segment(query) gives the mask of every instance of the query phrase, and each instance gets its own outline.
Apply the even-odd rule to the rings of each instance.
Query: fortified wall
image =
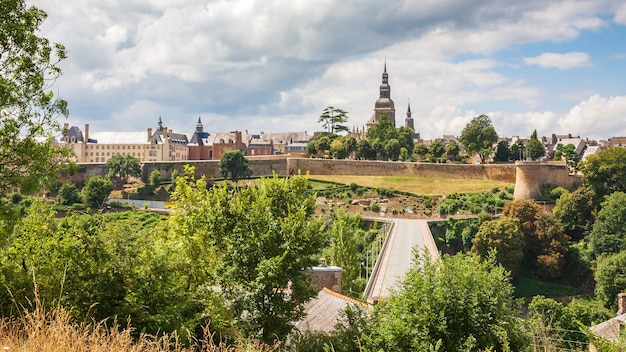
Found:
[[[569,175],[565,162],[517,162],[513,164],[488,164],[482,165],[460,164],[446,164],[345,160],[275,157],[250,157],[248,161],[254,176],[269,176],[275,173],[282,176],[309,173],[313,175],[351,175],[396,176],[442,178],[475,179],[488,180],[515,183],[515,191],[514,195],[516,199],[540,199],[540,185],[562,186],[570,189],[581,184],[581,177]],[[159,162],[147,163],[142,166],[143,175],[146,181],[152,171],[156,170],[160,171],[163,179],[170,179],[174,169],[178,169],[179,174],[183,173],[184,164],[195,165],[196,175],[204,175],[209,178],[221,178],[217,160],[211,161]],[[81,181],[92,176],[99,175],[104,176],[107,172],[106,166],[101,164],[81,164],[79,173],[71,177],[72,181]]]

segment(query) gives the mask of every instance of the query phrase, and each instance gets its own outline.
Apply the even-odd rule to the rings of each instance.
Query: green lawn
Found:
[[[488,191],[494,188],[504,189],[506,187],[513,187],[514,184],[502,182],[485,180],[465,179],[433,178],[396,176],[369,176],[347,175],[309,175],[310,180],[317,180],[328,181],[346,184],[355,183],[360,186],[376,188],[384,188],[424,195],[444,195],[452,193],[467,193]]]

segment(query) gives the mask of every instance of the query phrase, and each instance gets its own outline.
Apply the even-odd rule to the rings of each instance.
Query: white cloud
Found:
[[[365,0],[356,2],[329,0],[314,1],[170,0],[139,1],[85,0],[68,5],[65,0],[32,0],[50,14],[42,33],[68,46],[70,59],[64,64],[65,75],[59,80],[62,95],[69,100],[72,119],[94,124],[95,120],[122,122],[129,121],[143,129],[154,124],[160,113],[171,127],[192,130],[199,114],[211,130],[247,129],[252,130],[319,129],[317,118],[324,106],[335,105],[350,112],[350,123],[361,127],[370,116],[378,93],[383,59],[387,57],[397,121],[403,121],[407,101],[410,97],[416,123],[425,138],[434,138],[444,133],[458,134],[477,110],[504,111],[492,113],[498,133],[525,134],[530,122],[539,125],[538,129],[558,128],[559,113],[551,113],[545,88],[531,83],[522,73],[515,77],[509,71],[522,71],[526,68],[520,64],[524,45],[531,43],[561,43],[574,40],[584,31],[598,31],[607,26],[606,14],[615,11],[615,22],[625,23],[626,7],[609,0],[503,2],[495,0],[431,0],[418,2]],[[564,69],[591,66],[590,54],[579,53],[547,54],[525,60],[526,64]],[[501,60],[498,53],[515,53],[515,59]],[[585,87],[586,96],[597,93],[598,87]],[[551,96],[572,94],[569,86]],[[516,112],[537,109],[549,112]],[[516,108],[505,108],[512,102]]]
[[[621,24],[622,25],[626,25],[626,4],[622,4],[622,6],[616,11],[614,19],[615,23]]]
[[[605,139],[614,136],[626,136],[626,96],[603,97],[598,95],[593,95],[586,100],[581,102],[558,120],[558,123],[562,130],[567,130],[573,133],[594,138],[601,138]]]
[[[524,62],[529,65],[537,65],[543,68],[557,68],[563,70],[582,67],[588,67],[592,65],[591,58],[587,53],[579,52],[564,53],[566,54],[554,53],[544,53],[535,57],[525,57]]]

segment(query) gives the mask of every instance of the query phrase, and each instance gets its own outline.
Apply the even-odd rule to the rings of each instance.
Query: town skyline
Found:
[[[348,126],[364,126],[373,111],[385,59],[398,122],[403,121],[409,98],[416,129],[424,139],[434,139],[447,134],[458,135],[470,118],[483,114],[489,115],[499,135],[527,137],[536,129],[539,135],[571,133],[597,140],[626,135],[626,98],[621,77],[626,73],[626,5],[618,1],[573,1],[511,3],[450,1],[445,4],[412,4],[400,2],[319,3],[245,2],[155,1],[147,4],[85,1],[71,6],[57,0],[38,0],[30,2],[49,13],[41,34],[67,46],[69,58],[61,63],[64,71],[53,90],[69,102],[71,126],[89,124],[96,130],[142,130],[161,117],[172,130],[190,131],[200,116],[207,131],[249,130],[262,132],[322,131],[317,119],[327,105],[349,111]]]

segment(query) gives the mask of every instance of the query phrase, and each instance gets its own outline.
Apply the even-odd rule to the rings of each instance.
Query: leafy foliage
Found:
[[[333,134],[337,132],[349,132],[348,127],[343,125],[348,119],[348,113],[342,109],[336,108],[332,106],[327,106],[323,111],[322,115],[319,117],[318,122],[322,123],[322,126],[327,129],[327,133]]]
[[[538,274],[543,280],[557,278],[561,275],[565,260],[565,256],[568,250],[567,243],[569,236],[565,235],[563,228],[554,218],[544,212],[542,208],[534,202],[527,200],[516,200],[506,204],[502,214],[506,217],[519,219],[522,231],[524,233],[526,245],[525,250],[525,260],[529,262],[535,262],[538,267]]]
[[[526,147],[526,154],[530,159],[534,161],[539,159],[543,157],[546,153],[545,147],[538,139],[536,130],[534,130],[532,134]]]
[[[56,117],[68,115],[67,102],[54,96],[50,88],[55,79],[62,75],[58,63],[67,57],[65,49],[61,44],[51,44],[47,38],[37,36],[40,26],[47,16],[45,12],[33,6],[27,7],[25,0],[9,0],[0,2],[0,43],[1,48],[0,67],[0,196],[12,191],[19,191],[26,194],[38,191],[55,177],[60,169],[67,163],[71,150],[64,148],[53,148],[51,144],[51,135],[62,132]]]
[[[626,291],[626,251],[621,251],[621,252],[602,258],[598,261],[596,273],[595,275],[596,285],[595,293],[597,298],[603,302],[605,307],[612,310],[617,310],[617,294]]]
[[[491,251],[496,250],[496,259],[506,270],[510,271],[512,277],[516,277],[519,272],[519,268],[523,258],[523,252],[525,245],[524,236],[518,219],[510,219],[502,218],[502,219],[483,222],[473,240],[472,252],[477,254],[484,258],[488,257]]]
[[[497,141],[498,136],[489,117],[485,115],[481,115],[473,118],[466,126],[463,130],[459,139],[464,146],[467,153],[470,154],[474,152],[480,156],[481,162],[485,162],[487,158],[492,151],[492,147]]]
[[[367,338],[367,346],[373,350],[398,351],[482,351],[490,349],[501,351],[520,351],[524,346],[524,337],[512,296],[513,289],[503,268],[497,265],[493,256],[484,260],[469,255],[444,256],[441,261],[432,261],[427,254],[416,255],[413,264],[406,274],[398,290],[387,299],[382,301],[375,307],[372,325],[372,332]]]
[[[598,305],[598,301],[592,301],[580,299],[575,299],[566,305],[552,299],[540,295],[534,297],[528,306],[529,314],[529,323],[542,328],[542,333],[551,341],[555,344],[554,349],[565,349],[579,351],[586,349],[589,339],[583,327],[591,326],[602,322],[608,319],[610,315],[609,311],[603,307]]]
[[[606,198],[592,228],[591,232],[588,237],[588,242],[592,257],[596,258],[603,255],[614,254],[626,250],[626,193],[620,192],[615,192]]]
[[[107,179],[103,178],[99,176],[94,176],[87,180],[81,192],[81,196],[84,203],[93,208],[100,209],[104,204],[113,189],[113,184]]]
[[[509,161],[510,156],[510,152],[509,143],[507,140],[503,140],[497,143],[494,159],[494,161],[499,162],[505,162]]]
[[[80,195],[75,185],[73,184],[63,184],[59,190],[57,198],[61,205],[71,205],[80,202]]]
[[[595,192],[599,199],[613,192],[619,191],[626,192],[626,148],[613,147],[589,156],[583,164],[582,169],[584,183],[590,186]]]
[[[123,154],[116,153],[107,161],[106,165],[108,168],[107,178],[117,184],[122,184],[127,182],[129,177],[141,177],[142,172],[141,169],[141,164],[137,158],[129,154],[121,155]]]
[[[580,160],[578,153],[576,153],[575,146],[572,144],[562,145],[564,144],[557,144],[556,149],[554,156],[554,160],[564,160],[571,171],[576,172],[578,168],[578,164]]]
[[[248,178],[252,173],[252,169],[248,166],[248,161],[240,150],[229,150],[224,153],[221,158],[219,162],[219,167],[221,175],[225,178],[228,178],[229,174],[232,181],[236,182],[242,178]]]
[[[310,279],[302,270],[314,265],[325,241],[323,221],[312,217],[315,205],[315,198],[308,195],[308,180],[301,176],[284,179],[277,178],[263,179],[257,185],[236,190],[223,187],[215,187],[206,191],[204,179],[195,181],[189,176],[178,177],[173,198],[176,205],[171,220],[172,229],[183,242],[183,248],[191,260],[189,264],[198,275],[192,279],[197,284],[211,282],[219,286],[240,328],[248,335],[258,335],[265,342],[286,336],[292,329],[292,323],[303,317],[303,304],[316,294],[310,284]],[[187,167],[186,175],[194,174],[192,169]]]

